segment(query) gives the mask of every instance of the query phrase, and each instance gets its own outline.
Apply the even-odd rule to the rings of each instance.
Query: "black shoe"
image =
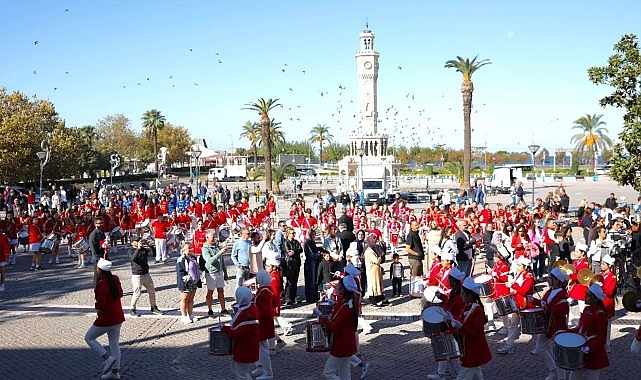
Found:
[[[151,313],[157,315],[161,315],[164,313],[156,306],[155,306],[151,308]]]
[[[220,313],[222,315],[229,315],[231,314],[229,310],[227,309],[222,309]]]
[[[131,309],[129,313],[129,315],[136,317],[138,317],[141,315],[137,313],[136,309]]]
[[[214,319],[214,315],[213,310],[208,310],[208,318],[213,319]]]

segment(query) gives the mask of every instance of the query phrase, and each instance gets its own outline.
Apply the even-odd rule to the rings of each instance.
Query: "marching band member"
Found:
[[[611,271],[615,263],[615,259],[609,255],[604,255],[601,260],[601,271],[600,275],[604,278],[601,284],[602,289],[606,296],[603,302],[608,319],[606,346],[606,352],[610,353],[611,322],[615,314],[615,305],[617,286],[617,280],[615,274]]]
[[[354,293],[358,291],[355,279],[349,275],[339,279],[338,291],[341,296],[334,305],[330,316],[320,316],[320,324],[332,333],[333,344],[328,358],[323,371],[323,377],[327,380],[347,380],[351,379],[350,365],[351,356],[357,353],[356,338],[356,334],[358,322],[358,308],[355,304]]]
[[[237,380],[250,379],[250,366],[259,359],[259,311],[252,301],[252,291],[247,287],[241,286],[236,288],[235,295],[236,301],[238,305],[238,310],[234,315],[229,326],[223,326],[222,331],[230,337],[234,342],[232,352],[232,370]]]
[[[372,329],[369,323],[366,322],[362,316],[362,302],[361,304],[362,296],[362,290],[360,282],[360,270],[354,266],[352,262],[349,262],[345,268],[345,276],[349,275],[353,277],[356,283],[357,291],[354,291],[354,304],[358,311],[358,323],[362,328],[362,334],[368,334]],[[356,332],[356,341],[357,353],[351,356],[350,361],[350,367],[361,367],[361,374],[360,378],[362,379],[366,378],[369,373],[370,363],[364,361],[361,353],[360,352],[360,348],[358,336],[358,332]]]
[[[443,302],[442,308],[452,316],[460,316],[465,308],[465,304],[461,296],[461,292],[462,282],[466,275],[454,266],[449,270],[448,280],[451,290],[448,295],[443,294],[438,290],[436,294]],[[428,375],[427,379],[444,379],[448,363],[450,363],[455,371],[460,367],[460,363],[458,359],[448,359],[448,360],[437,361],[437,373]],[[456,329],[452,326],[447,332],[454,333]]]
[[[40,228],[38,225],[38,218],[34,217],[31,221],[31,223],[28,227],[29,251],[33,254],[32,263],[30,269],[31,271],[44,269],[40,265],[41,258],[41,254],[39,250],[43,236]]]
[[[587,337],[587,341],[582,349],[584,353],[585,368],[570,371],[569,380],[590,379],[599,379],[599,370],[609,366],[609,361],[605,346],[607,337],[608,319],[603,302],[606,296],[601,287],[597,284],[593,284],[588,289],[586,296],[586,306],[580,318],[578,326],[570,330],[583,335]]]
[[[566,283],[569,277],[560,268],[556,267],[550,271],[549,282],[550,287],[540,300],[535,298],[533,302],[537,306],[542,307],[545,311],[547,329],[545,334],[536,334],[536,346],[532,353],[538,354],[541,350],[545,350],[545,363],[550,373],[545,380],[565,379],[566,375],[565,370],[556,365],[553,358],[553,346],[549,341],[557,332],[567,330],[567,319],[569,311],[568,295],[566,289]],[[545,344],[546,348],[542,348]]]
[[[589,265],[585,256],[588,248],[586,244],[582,243],[577,243],[575,248],[576,248],[573,259],[573,265],[575,266],[576,272],[570,274],[570,280],[568,293],[570,305],[572,305],[572,300],[576,300],[578,303],[578,308],[579,310],[578,315],[573,315],[571,306],[568,320],[569,324],[574,324],[574,321],[578,322],[578,320],[585,307],[585,296],[587,292],[587,286],[579,283],[577,273],[583,269],[589,269]]]
[[[483,379],[481,366],[491,361],[492,357],[484,332],[485,314],[481,305],[480,295],[481,284],[477,284],[472,278],[468,277],[463,282],[461,290],[461,296],[465,305],[460,315],[455,318],[450,318],[450,322],[457,332],[461,353],[461,366],[458,373],[457,380],[462,380]]]
[[[269,340],[275,338],[274,321],[274,308],[278,305],[270,286],[273,279],[268,272],[264,270],[259,270],[256,274],[256,280],[259,287],[254,300],[255,305],[258,310],[259,332],[259,357],[256,363],[257,367],[250,375],[257,376],[257,380],[269,380],[273,379],[273,374],[269,346]]]
[[[532,274],[528,271],[528,267],[532,261],[522,256],[517,261],[517,275],[512,283],[508,283],[515,300],[516,305],[518,310],[509,315],[508,332],[507,340],[505,346],[496,350],[500,354],[514,354],[514,344],[520,333],[520,321],[518,311],[519,310],[533,307],[532,301],[526,297],[531,295],[532,297],[535,283]]]
[[[495,265],[491,269],[490,275],[491,274],[493,281],[493,288],[494,290],[492,298],[495,300],[502,297],[510,295],[510,290],[506,285],[509,278],[509,267],[506,261],[509,256],[509,252],[505,249],[502,250],[498,249],[494,254]],[[509,326],[509,316],[502,316],[503,327],[497,331],[499,334],[508,335],[507,326]],[[487,303],[491,308],[492,303]],[[493,325],[493,319],[491,324]]]

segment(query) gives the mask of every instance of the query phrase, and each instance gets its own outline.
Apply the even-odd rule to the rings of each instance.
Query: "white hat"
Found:
[[[560,268],[556,267],[551,270],[550,274],[557,278],[558,280],[562,282],[566,282],[568,279],[568,275],[561,270]]]
[[[112,262],[103,258],[100,258],[97,264],[97,267],[102,270],[111,272],[112,268]]]
[[[590,286],[588,290],[597,298],[602,301],[604,300],[606,296],[602,289],[600,285],[596,284],[594,284]]]
[[[517,264],[518,264],[522,265],[526,267],[530,265],[531,264],[531,260],[525,257],[526,256],[522,256],[517,259]]]
[[[268,258],[267,260],[266,258],[266,263],[264,264],[271,266],[279,266],[279,263],[275,260],[277,259],[272,258]]]
[[[588,248],[588,246],[586,244],[582,243],[577,243],[575,247],[576,250],[578,251],[587,252]]]
[[[454,267],[450,269],[449,275],[458,280],[462,282],[465,277],[465,273],[461,272],[458,268]]]
[[[351,292],[355,292],[359,290],[358,289],[355,278],[353,276],[349,275],[344,277],[343,278],[343,285],[345,289]]]
[[[604,255],[601,260],[606,263],[610,266],[614,265],[615,261],[615,259],[609,255]]]
[[[260,287],[270,286],[272,278],[269,273],[265,270],[259,270],[256,274],[256,281]]]
[[[446,260],[453,261],[454,259],[453,253],[449,250],[442,250],[440,253],[441,260]]]
[[[463,280],[463,282],[462,286],[467,289],[477,294],[480,294],[480,289],[482,288],[482,284],[479,284],[475,282],[473,278],[469,277],[468,277]]]
[[[355,276],[355,277],[360,275],[360,271],[350,262],[345,266],[344,272],[348,274],[348,275]]]

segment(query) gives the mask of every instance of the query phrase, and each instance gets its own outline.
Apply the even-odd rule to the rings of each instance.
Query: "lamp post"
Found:
[[[358,186],[361,191],[364,189],[362,189],[363,183],[363,157],[365,153],[365,150],[362,146],[356,149],[356,153],[360,158],[359,176]]]
[[[531,207],[534,208],[534,190],[536,174],[535,167],[535,155],[538,150],[539,150],[540,146],[535,144],[533,144],[528,146],[528,148],[532,154],[532,165],[533,169],[532,182],[532,198]]]
[[[160,148],[161,154],[161,159],[163,167],[163,177],[166,177],[166,160],[168,149],[168,148],[164,146]]]
[[[192,150],[192,154],[195,159],[196,177],[196,183],[198,186],[199,168],[199,158],[202,153],[203,152],[198,149],[194,149],[196,150]]]
[[[51,149],[48,144],[47,140],[42,140],[41,145],[41,151],[35,152],[40,162],[40,172],[39,187],[39,191],[40,203],[42,199],[42,192],[43,172],[44,166],[48,163],[50,159]]]
[[[111,171],[110,184],[111,185],[113,185],[113,178],[115,169],[119,166],[120,162],[120,158],[118,154],[115,153],[110,156]]]

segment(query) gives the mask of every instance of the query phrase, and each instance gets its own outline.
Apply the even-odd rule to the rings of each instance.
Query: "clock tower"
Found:
[[[379,54],[374,48],[375,34],[367,28],[359,34],[359,49],[355,54],[357,69],[357,74],[359,86],[359,122],[362,135],[376,135],[378,114],[377,109],[377,84],[379,67],[378,62]]]

